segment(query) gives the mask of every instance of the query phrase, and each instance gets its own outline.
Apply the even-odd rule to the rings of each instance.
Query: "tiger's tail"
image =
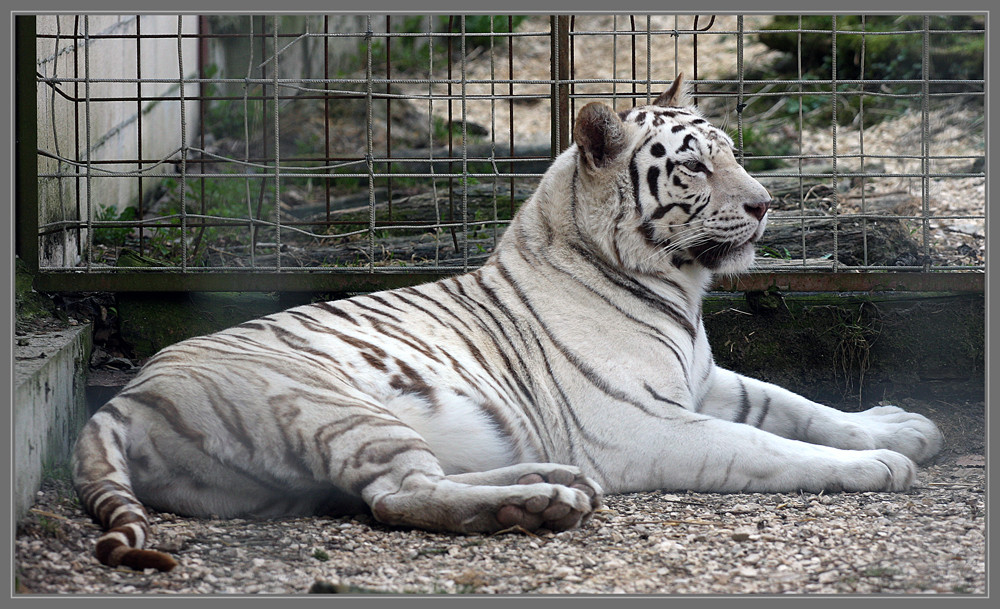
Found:
[[[106,531],[98,538],[95,555],[101,563],[113,567],[122,565],[138,570],[152,568],[162,571],[170,571],[179,563],[167,553],[143,548],[150,535],[150,525],[146,511],[132,489],[126,452],[128,444],[128,418],[112,401],[105,405],[91,418],[80,432],[73,455],[73,483],[84,509],[97,519]]]

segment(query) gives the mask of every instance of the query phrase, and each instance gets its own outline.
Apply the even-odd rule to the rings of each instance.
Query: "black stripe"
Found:
[[[411,308],[416,310],[431,318],[439,326],[452,328],[436,315],[426,308],[419,305],[413,301],[401,295],[401,293],[395,291],[390,293],[392,296],[401,301]]]
[[[705,203],[693,210],[690,214],[690,219],[696,218],[707,206],[711,200],[710,196],[706,198]],[[690,210],[690,205],[689,208]]]
[[[538,314],[529,298],[513,280],[506,268],[500,266],[501,271],[514,288],[515,293],[537,322],[539,327],[545,334],[548,339],[566,360],[570,362],[589,383],[611,398],[632,406],[653,417],[661,418],[658,414],[648,410],[645,405],[633,399],[624,392],[614,387],[610,386],[606,379],[600,375],[580,357],[555,336]]]
[[[686,203],[674,202],[658,207],[651,216],[649,220],[659,220],[676,207],[680,207],[685,214],[690,214],[691,210],[691,205]]]
[[[390,293],[375,294],[371,294],[366,297],[377,302],[389,308],[393,309],[397,311],[403,312],[402,310],[385,300],[384,295],[392,294]]]
[[[632,186],[632,192],[637,214],[640,218],[642,215],[642,206],[640,200],[639,172],[636,157],[638,150],[636,150],[633,155],[630,161],[629,169]]]
[[[101,412],[109,416],[119,423],[127,425],[130,421],[129,417],[123,414],[113,402],[109,402],[100,408],[100,412]]]
[[[685,408],[682,404],[664,396],[655,391],[648,383],[644,383],[644,388],[649,392],[653,399],[659,401],[675,406],[679,408]]]
[[[306,452],[305,441],[300,432],[293,437],[291,435],[291,428],[299,414],[301,414],[301,409],[292,403],[282,401],[285,396],[275,396],[268,399],[269,409],[273,414],[284,445],[283,462],[297,471],[304,476],[313,476],[314,472],[306,461],[304,456]]]
[[[286,311],[287,314],[298,317],[298,318],[307,320],[318,326],[323,326],[321,321],[299,309],[294,309]]]
[[[435,349],[420,338],[399,326],[365,315],[364,317],[371,323],[374,330],[383,335],[393,339],[403,344],[420,353],[426,357],[440,363],[444,362],[434,353]]]
[[[579,164],[574,166],[573,175],[570,182],[571,193],[570,204],[570,215],[575,224],[576,217],[577,195],[577,185],[579,178]]]
[[[555,387],[561,407],[556,409],[554,414],[567,413],[575,426],[576,431],[588,442],[604,449],[614,448],[588,432],[579,419],[575,410],[561,383],[553,370],[545,347],[538,336],[530,325],[525,325],[541,355],[541,362],[545,367],[545,373],[544,378],[550,379]],[[567,439],[571,453],[576,454],[578,448],[591,464],[594,471],[603,472],[600,462],[594,459],[589,453],[586,446],[578,446],[573,440],[573,435],[568,426],[568,422],[563,419],[563,426],[567,433]],[[519,298],[523,300],[520,288],[502,262],[498,260],[496,265],[498,270]],[[535,320],[541,325],[536,315]]]
[[[613,226],[613,236],[611,241],[616,262],[620,268],[624,266],[624,264],[620,250],[619,237],[621,230],[621,226],[625,219],[625,209],[621,204],[625,198],[625,194],[622,186],[619,182],[618,187],[618,194],[619,198],[616,207],[618,211]]]
[[[437,299],[419,290],[413,288],[408,290],[409,292],[416,296],[424,299],[436,306],[468,330],[472,329],[465,319],[458,315],[453,311],[446,307]],[[454,330],[458,334],[462,333],[453,326],[449,324],[448,327]],[[442,284],[435,284],[443,290],[448,291]]]
[[[189,373],[192,379],[202,386],[210,406],[233,438],[246,448],[249,454],[249,458],[252,459],[256,449],[252,436],[248,431],[245,426],[240,413],[233,403],[227,400],[219,400],[218,397],[224,396],[228,393],[221,389],[213,376],[207,375],[196,369],[190,369]]]
[[[653,200],[659,201],[658,183],[660,171],[658,167],[653,166],[648,169],[647,176],[647,181]]]
[[[319,302],[312,305],[314,306],[339,317],[353,324],[357,324],[356,320],[349,314],[330,302]]]
[[[321,461],[324,477],[328,479],[344,480],[344,473],[348,467],[348,458],[336,460],[341,465],[335,479],[330,466],[335,464],[330,446],[334,441],[338,440],[345,434],[358,428],[397,427],[409,428],[397,419],[380,418],[375,410],[363,413],[353,414],[321,426],[312,434],[312,441],[319,455],[323,457]],[[344,446],[342,442],[337,447]]]
[[[388,312],[375,307],[368,306],[363,304],[356,299],[352,299],[351,302],[354,306],[368,311],[374,313],[381,315],[388,318],[400,323],[404,323],[403,321],[394,315]]]
[[[497,317],[491,309],[468,295],[463,286],[459,285],[460,294],[471,301],[476,302],[479,306],[469,309],[470,314],[477,319],[481,328],[490,338],[504,362],[503,370],[513,375],[513,384],[508,376],[497,370],[489,371],[493,376],[503,381],[512,394],[520,393],[523,403],[532,403],[535,395],[528,385],[531,381],[531,369],[521,356],[528,343],[512,313],[500,299],[492,288],[486,285],[481,275],[477,272],[474,276],[478,287],[495,308],[500,311],[507,323]],[[516,368],[498,338],[503,338],[517,362]],[[507,332],[507,327],[512,327],[517,333],[521,343],[517,344]],[[499,337],[481,317],[481,312],[485,314],[499,333]],[[525,413],[532,420],[535,412],[528,408]],[[533,424],[537,426],[537,421],[533,420]]]
[[[267,329],[267,326],[257,321],[250,321],[238,325],[237,328],[251,329],[254,330],[263,330]]]
[[[308,341],[303,337],[288,330],[278,325],[270,327],[276,339],[289,346],[293,350],[295,355],[308,359],[316,360],[319,357],[319,363],[325,365],[331,362],[340,362],[330,354],[312,347]],[[316,331],[315,325],[301,319],[297,320],[309,329]],[[303,377],[309,376],[309,372],[304,369],[300,369],[296,372]],[[320,381],[320,384],[325,384],[320,377],[314,374],[312,378]],[[327,332],[326,328],[320,327],[318,331]],[[307,357],[307,354],[314,357]]]
[[[771,396],[765,396],[765,401],[761,408],[761,412],[754,424],[757,428],[761,428],[764,421],[768,414],[771,401]]]
[[[640,326],[645,327],[648,331],[647,336],[656,340],[669,349],[680,365],[685,378],[689,377],[686,366],[679,349],[670,339],[663,334],[660,328],[634,316],[623,309],[610,297],[602,293],[592,286],[582,280],[577,274],[564,269],[546,258],[544,262],[553,269],[561,273],[588,291],[601,299],[618,313],[627,319]],[[592,257],[588,257],[581,254],[582,262],[591,266],[600,272],[601,270]]]
[[[158,413],[164,418],[173,431],[185,438],[192,441],[204,452],[205,434],[200,430],[189,426],[181,415],[174,403],[164,396],[156,392],[144,391],[146,392],[130,392],[129,399]]]
[[[732,472],[733,467],[739,455],[733,455],[728,464],[725,470],[725,474],[723,480],[717,486],[721,488],[724,488],[730,477]]]
[[[500,375],[512,394],[520,393],[522,403],[529,407],[521,409],[521,413],[529,420],[532,430],[537,438],[544,432],[548,439],[548,444],[536,440],[536,449],[540,449],[545,459],[550,458],[547,446],[558,444],[549,433],[549,426],[539,420],[537,410],[532,407],[537,399],[531,387],[534,383],[532,371],[521,355],[531,341],[525,336],[518,323],[511,323],[524,347],[519,349],[515,346],[513,341],[501,327],[501,332],[510,346],[513,356],[516,360],[516,369],[505,351],[499,348],[498,342],[493,338],[498,347],[498,351],[504,360],[507,369],[513,378],[513,382],[506,374]],[[496,294],[494,290],[482,283],[481,288],[486,296],[501,313],[509,318],[511,314],[509,310]],[[544,357],[544,353],[536,336],[532,333],[533,342],[538,346],[538,350]],[[483,307],[490,318],[496,320],[495,316],[489,309]]]
[[[751,408],[751,404],[749,398],[745,385],[741,379],[737,379],[740,385],[740,409],[735,421],[738,423],[746,423]]]
[[[591,256],[577,244],[571,244],[572,248],[585,258],[610,281],[615,285],[626,290],[646,305],[670,317],[688,333],[693,340],[696,334],[696,328],[686,317],[682,312],[677,310],[673,305],[631,278],[618,272],[602,261]],[[660,278],[663,282],[679,292],[687,300],[687,293],[680,285],[670,279]]]
[[[363,496],[364,489],[384,476],[393,472],[395,468],[391,467],[385,467],[372,473],[358,479],[350,485],[350,491],[356,495]]]
[[[486,331],[497,347],[497,350],[504,362],[504,370],[514,373],[516,368],[505,351],[501,348],[496,334],[488,329],[476,312],[483,311],[488,315],[517,358],[519,367],[522,372],[528,369],[521,357],[519,351],[505,331],[505,327],[487,307],[475,309],[469,306],[469,313],[479,320],[481,328]],[[499,431],[508,438],[508,444],[519,453],[523,455],[523,447],[514,444],[514,432],[512,427],[496,406],[488,402],[477,403],[479,410],[492,420]],[[486,373],[493,375],[491,380],[503,382],[512,393],[519,393],[524,403],[531,403],[533,396],[519,374],[514,374],[515,387],[508,376],[497,371],[491,370]],[[448,353],[444,352],[451,362],[454,369],[461,374],[466,381],[475,386],[477,382],[467,376],[468,372]],[[485,357],[466,335],[455,331],[469,347],[470,351],[474,349],[481,364],[487,364]],[[481,271],[470,274],[485,294],[491,290],[483,283]],[[477,301],[469,295],[462,284],[457,283],[458,293],[467,301]],[[528,408],[526,413],[530,419],[534,413]],[[494,384],[493,389],[497,389]]]

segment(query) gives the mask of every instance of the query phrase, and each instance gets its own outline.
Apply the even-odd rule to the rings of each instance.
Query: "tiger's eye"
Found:
[[[708,174],[710,172],[706,166],[702,162],[695,160],[691,160],[681,163],[687,169],[695,172],[699,172]]]

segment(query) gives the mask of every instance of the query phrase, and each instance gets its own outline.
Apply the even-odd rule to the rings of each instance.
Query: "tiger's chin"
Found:
[[[706,268],[714,273],[725,274],[737,274],[747,271],[751,266],[754,260],[756,238],[752,238],[744,242],[737,244],[729,242],[710,241],[687,249],[693,258]]]

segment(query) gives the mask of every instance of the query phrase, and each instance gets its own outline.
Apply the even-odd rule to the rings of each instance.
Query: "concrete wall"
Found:
[[[337,77],[341,71],[357,71],[359,49],[364,42],[363,38],[353,36],[329,37],[325,44],[322,37],[301,38],[279,56],[280,78],[322,78],[324,74],[324,45],[329,49],[329,63],[327,67],[331,77]],[[253,44],[253,60],[250,59],[251,46],[249,37],[220,38],[208,45],[205,62],[218,68],[220,78],[244,78],[249,71],[252,77],[260,77],[261,38],[255,38]],[[367,15],[338,14],[329,16],[328,26],[324,25],[324,15],[282,15],[278,25],[280,33],[322,33],[327,26],[330,32],[343,33],[364,33],[368,26]],[[208,16],[205,28],[216,34],[261,34],[261,22],[258,16],[238,15]],[[385,16],[371,15],[372,31],[385,31]],[[273,25],[270,17],[265,20],[266,34],[273,34]],[[282,38],[279,44],[286,45],[291,42],[291,38]],[[323,88],[315,83],[309,87]],[[271,39],[266,42],[270,49]]]
[[[178,59],[178,16],[168,15],[46,15],[36,17],[36,33],[49,36],[36,39],[37,70],[43,77],[107,79],[120,79],[124,82],[95,83],[71,82],[37,86],[38,147],[47,153],[38,156],[39,174],[85,172],[87,161],[132,160],[128,163],[93,165],[88,209],[87,179],[44,177],[39,180],[39,225],[96,217],[105,207],[120,210],[137,204],[139,196],[148,196],[159,183],[157,174],[176,171],[171,163],[148,170],[150,178],[108,177],[99,170],[118,172],[138,170],[136,159],[141,158],[151,160],[178,159],[181,142],[181,103],[154,98],[178,95],[179,83],[141,83],[141,95],[153,98],[140,104],[135,101],[107,101],[103,99],[135,97],[139,91],[135,79],[176,79],[182,70],[186,78],[199,78],[201,65],[213,67],[216,78],[260,77],[262,39],[245,36],[207,39],[201,50],[197,38],[183,39]],[[324,76],[323,38],[300,38],[280,58],[280,76],[284,78]],[[183,33],[270,34],[271,20],[266,21],[267,32],[260,32],[260,21],[245,15],[199,16],[189,15],[180,17]],[[85,232],[61,231],[40,238],[40,265],[46,267],[74,266],[79,262],[87,240]],[[331,76],[356,64],[359,37],[329,38]],[[322,32],[325,24],[321,15],[282,16],[279,27],[282,32]],[[330,32],[365,32],[367,24],[365,15],[332,15],[329,24]],[[185,102],[186,138],[189,145],[197,143],[199,112],[197,100]],[[241,93],[241,85],[218,85],[215,93],[230,95]],[[197,96],[200,92],[197,82],[184,85],[185,96]],[[385,27],[384,16],[371,20],[375,31]],[[126,36],[141,35],[141,43]],[[64,163],[48,155],[69,159]]]
[[[78,432],[88,417],[85,393],[86,379],[92,344],[92,328],[88,324],[64,331],[19,336],[15,345],[13,413],[13,471],[15,519],[20,519],[32,505],[46,468],[57,468],[66,465]]]
[[[73,82],[37,86],[38,148],[71,161],[66,163],[40,154],[38,158],[39,174],[82,171],[88,160],[133,159],[131,163],[93,166],[110,171],[133,171],[138,169],[141,115],[141,156],[145,159],[180,158],[176,152],[181,146],[181,104],[177,101],[105,101],[101,99],[136,97],[140,90],[135,81],[137,74],[144,78],[179,78],[180,70],[177,38],[143,38],[138,46],[135,39],[102,36],[177,34],[178,16],[142,15],[45,15],[36,17],[36,33],[57,36],[37,38],[36,51],[37,71],[44,77],[129,80],[133,82],[89,83]],[[107,177],[92,171],[89,213],[86,179],[47,178],[39,179],[39,224],[84,218],[106,206],[119,209],[136,204],[140,195],[140,181],[136,178]],[[44,266],[71,266],[79,262],[79,241],[87,236],[66,230],[40,239],[40,263]],[[185,77],[198,77],[198,40],[185,38],[180,50]],[[141,94],[148,97],[177,96],[179,83],[142,83]],[[197,131],[197,101],[185,103],[188,139]],[[183,33],[198,33],[198,18],[185,15],[181,20]],[[150,171],[150,175],[174,171],[168,164]],[[142,191],[155,187],[156,179],[143,179]],[[197,85],[186,84],[185,95],[197,95]]]

